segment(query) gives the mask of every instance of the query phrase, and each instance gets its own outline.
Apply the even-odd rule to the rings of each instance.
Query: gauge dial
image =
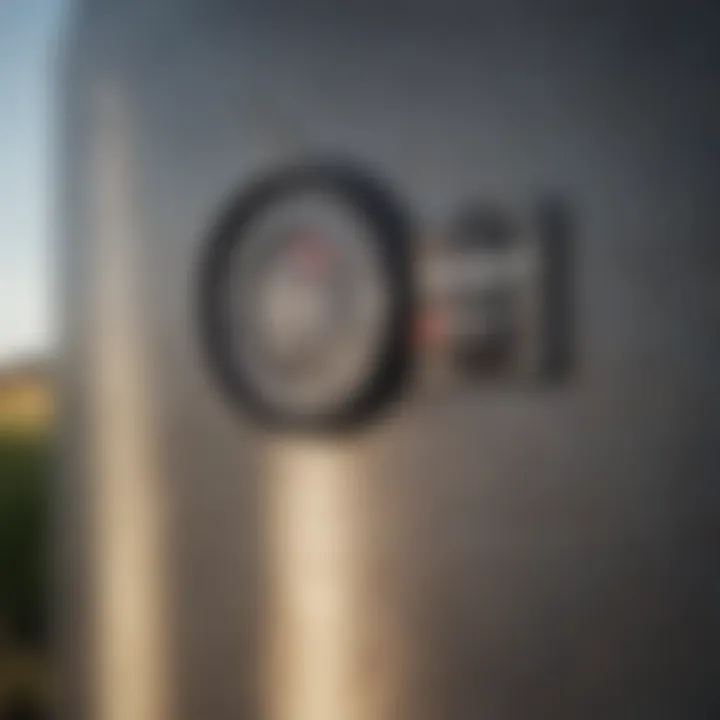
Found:
[[[346,168],[310,167],[285,171],[241,196],[209,242],[201,290],[204,334],[211,359],[225,389],[245,407],[282,424],[301,425],[346,424],[379,407],[400,384],[409,363],[412,294],[406,224],[398,207],[374,180]]]

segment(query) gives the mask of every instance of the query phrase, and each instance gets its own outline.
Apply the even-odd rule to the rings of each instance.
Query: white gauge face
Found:
[[[231,254],[226,299],[229,311],[233,361],[263,399],[280,410],[294,415],[324,413],[358,394],[376,363],[387,332],[390,291],[372,229],[361,215],[340,197],[330,192],[306,191],[275,203],[259,214],[243,229],[243,239]]]

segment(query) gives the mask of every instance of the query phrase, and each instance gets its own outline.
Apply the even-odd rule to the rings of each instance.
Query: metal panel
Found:
[[[73,459],[100,456],[101,466],[73,488],[87,509],[64,556],[89,607],[88,643],[80,620],[66,611],[65,664],[92,666],[76,678],[76,696],[96,699],[66,716],[141,720],[201,717],[333,720],[712,717],[717,709],[716,672],[720,586],[716,580],[719,448],[717,189],[720,184],[717,13],[712,3],[531,2],[302,2],[233,3],[217,1],[79,3],[68,53],[73,114],[63,181],[68,192],[66,244],[73,280],[66,311],[73,320],[71,406],[95,406],[89,427],[75,418]],[[195,315],[196,268],[204,239],[223,201],[262,169],[279,162],[331,152],[363,161],[405,197],[420,228],[443,222],[467,199],[489,195],[528,199],[552,190],[576,209],[577,370],[570,384],[542,391],[473,389],[432,404],[411,395],[386,420],[351,439],[298,443],[259,436],[216,390],[201,359]],[[120,381],[137,390],[135,420],[114,410]],[[125,281],[98,286],[98,273],[123,274]],[[122,309],[124,335],[113,312],[111,286]],[[132,465],[121,482],[114,452]],[[108,611],[130,624],[113,630]],[[125,380],[104,377],[109,362]],[[122,570],[132,552],[142,565]],[[149,516],[151,498],[162,518]],[[143,508],[125,517],[125,504]],[[107,581],[125,586],[108,594]]]

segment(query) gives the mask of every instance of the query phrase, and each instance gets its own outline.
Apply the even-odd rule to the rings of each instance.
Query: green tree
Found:
[[[49,449],[47,438],[41,434],[0,434],[0,718],[42,718],[44,687],[46,683],[46,670],[43,658],[46,645],[48,597],[49,491]]]

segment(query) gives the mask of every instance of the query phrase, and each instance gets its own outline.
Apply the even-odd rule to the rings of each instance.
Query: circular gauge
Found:
[[[252,186],[236,198],[210,237],[201,268],[201,318],[204,342],[214,371],[225,391],[246,409],[274,424],[309,427],[343,426],[357,422],[380,408],[400,387],[408,371],[411,337],[412,288],[407,223],[395,200],[373,178],[343,166],[316,165],[285,169]]]

